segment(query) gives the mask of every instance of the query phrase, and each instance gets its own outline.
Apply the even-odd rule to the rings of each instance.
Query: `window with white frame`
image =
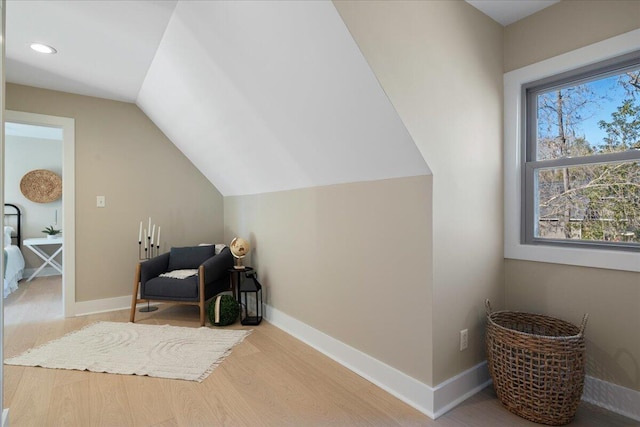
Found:
[[[640,250],[640,50],[617,58],[524,85],[522,98],[524,115],[522,158],[522,241],[526,244],[590,247],[605,249]]]

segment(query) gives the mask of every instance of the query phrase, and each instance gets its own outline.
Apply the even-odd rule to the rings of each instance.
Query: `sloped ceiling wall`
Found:
[[[213,184],[224,196],[254,194],[324,185],[430,174],[429,168],[330,1],[299,2],[180,2],[176,6],[138,95],[137,104]]]

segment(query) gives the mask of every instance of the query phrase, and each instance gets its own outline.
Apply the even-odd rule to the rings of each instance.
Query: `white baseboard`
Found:
[[[61,275],[61,273],[54,268],[52,267],[45,267],[39,272],[37,277],[53,276],[57,275]],[[23,278],[26,279],[30,277],[37,269],[38,268],[25,268],[23,272]]]
[[[611,411],[640,422],[640,392],[633,390],[586,375],[585,382],[585,386],[582,400],[604,408]]]
[[[467,398],[476,393],[490,383],[486,362],[481,363],[474,367],[434,387],[429,386],[374,358],[272,307],[265,305],[265,317],[270,323],[302,341],[373,383],[433,419],[437,418]]]
[[[487,362],[484,361],[471,368],[441,383],[434,388],[434,418],[438,418],[461,403],[465,400],[489,386],[492,382],[488,368]]]
[[[123,296],[103,299],[78,302],[75,303],[75,310],[74,312],[76,316],[80,316],[120,310],[126,309],[130,309],[132,297],[129,295],[127,296]]]
[[[9,408],[5,408],[2,412],[1,425],[3,427],[9,427]]]

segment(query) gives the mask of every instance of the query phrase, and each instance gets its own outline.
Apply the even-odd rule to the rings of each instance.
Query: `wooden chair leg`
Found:
[[[205,271],[203,266],[199,266],[199,300],[200,318],[200,322],[201,326],[205,326],[205,279],[204,275]]]
[[[132,300],[130,315],[130,322],[135,323],[135,318],[136,308],[138,297],[138,293],[140,281],[141,271],[141,264],[138,264],[136,270],[134,281]]]

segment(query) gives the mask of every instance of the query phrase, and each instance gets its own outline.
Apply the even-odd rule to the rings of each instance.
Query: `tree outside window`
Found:
[[[548,82],[527,90],[527,132],[525,169],[525,240],[529,243],[558,243],[591,244],[624,249],[640,249],[640,59],[633,65],[626,63],[624,69],[608,64],[606,68],[587,75],[582,73],[572,80],[565,76],[558,82]]]

